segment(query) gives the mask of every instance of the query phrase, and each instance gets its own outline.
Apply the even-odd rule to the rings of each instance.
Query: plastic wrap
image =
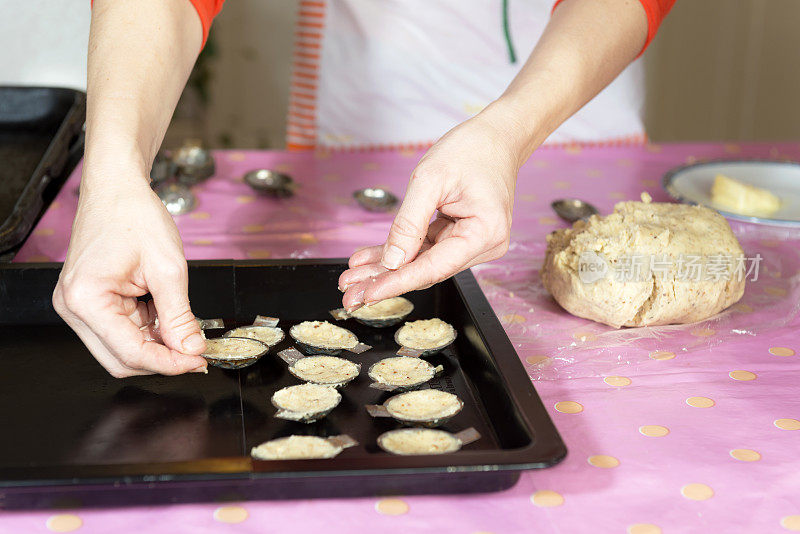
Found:
[[[536,380],[547,380],[605,375],[617,371],[620,364],[639,365],[654,359],[669,359],[681,354],[697,354],[702,358],[713,358],[713,352],[696,351],[747,336],[768,333],[786,325],[795,319],[800,311],[800,253],[792,239],[796,240],[800,232],[796,229],[731,222],[732,227],[748,258],[761,254],[757,280],[748,278],[744,295],[740,301],[722,312],[706,320],[689,324],[617,329],[571,315],[560,307],[543,287],[539,275],[546,249],[545,242],[513,242],[507,255],[500,261],[473,268],[482,287],[492,303],[518,352],[525,357],[530,377]]]

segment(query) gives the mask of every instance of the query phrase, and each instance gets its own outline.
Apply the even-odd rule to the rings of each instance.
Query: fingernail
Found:
[[[405,252],[400,248],[392,244],[384,253],[382,259],[382,265],[388,269],[395,270],[399,268],[405,258]]]
[[[340,292],[345,293],[350,286],[352,284],[345,284],[344,286],[340,286],[339,288]]]
[[[208,374],[207,366],[201,366],[189,372],[193,373],[197,373]]]
[[[361,289],[355,296],[355,301],[345,310],[348,312],[354,311],[362,306],[364,297],[365,289]]]
[[[190,336],[183,341],[182,345],[185,352],[197,352],[202,351],[205,345],[205,341],[200,333],[195,333]]]

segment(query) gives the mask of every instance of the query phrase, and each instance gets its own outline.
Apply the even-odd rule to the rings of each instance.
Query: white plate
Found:
[[[688,165],[671,170],[664,176],[663,187],[676,200],[687,203],[701,204],[716,210],[727,218],[756,223],[800,227],[800,164],[793,162],[786,162],[751,160],[731,160],[729,161],[713,161]],[[734,213],[714,204],[711,200],[711,187],[717,174],[721,174],[744,183],[769,190],[781,199],[781,208],[769,218],[754,217]]]

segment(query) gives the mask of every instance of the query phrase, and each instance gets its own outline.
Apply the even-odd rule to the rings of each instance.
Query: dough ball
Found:
[[[666,203],[652,203],[645,192],[641,201],[618,202],[613,213],[605,217],[593,216],[587,221],[577,221],[572,228],[556,230],[547,237],[548,246],[541,276],[545,287],[562,307],[574,315],[618,327],[688,323],[706,319],[738,301],[743,295],[748,262],[744,258],[743,251],[726,220],[716,212],[705,207]]]

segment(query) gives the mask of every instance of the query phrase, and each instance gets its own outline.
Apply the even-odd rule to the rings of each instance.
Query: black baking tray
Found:
[[[375,329],[350,321],[341,323],[374,349],[350,358],[362,363],[362,375],[342,390],[343,401],[325,420],[309,425],[274,418],[270,397],[278,388],[297,383],[275,353],[291,344],[289,337],[252,367],[234,371],[210,367],[208,375],[154,376],[113,379],[102,369],[50,306],[50,297],[61,267],[57,264],[0,264],[0,340],[2,368],[0,375],[0,427],[6,439],[0,440],[0,507],[45,507],[77,499],[83,504],[114,505],[218,499],[222,492],[243,499],[329,497],[398,494],[489,492],[512,487],[521,471],[552,466],[566,455],[565,447],[508,338],[469,270],[426,290],[407,295],[416,306],[410,319],[438,317],[454,325],[459,334],[454,345],[428,360],[446,370],[431,386],[454,392],[465,401],[464,410],[442,428],[455,432],[474,426],[483,437],[454,454],[408,457],[392,456],[376,446],[376,436],[399,425],[391,419],[371,419],[363,405],[383,402],[390,394],[369,388],[366,367],[398,350],[392,338],[396,327]],[[341,260],[288,260],[280,261],[190,261],[190,301],[197,317],[224,318],[228,327],[251,323],[256,314],[279,316],[283,328],[303,320],[330,320],[328,310],[341,305],[336,281],[347,265]],[[260,442],[294,433],[320,435],[349,434],[360,443],[330,460],[252,461],[248,451]]]
[[[79,91],[65,88],[30,87],[0,87],[0,185],[0,260],[9,261],[55,196],[81,157],[83,146],[82,130],[85,119],[85,94]]]

